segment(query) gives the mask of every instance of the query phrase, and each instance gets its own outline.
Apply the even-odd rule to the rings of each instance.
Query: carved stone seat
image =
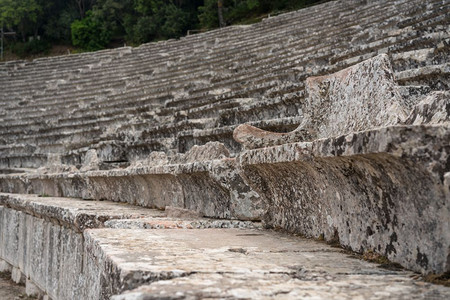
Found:
[[[305,141],[342,135],[357,131],[361,131],[378,127],[399,124],[407,118],[406,107],[397,89],[389,59],[386,55],[381,55],[374,58],[328,76],[314,77],[307,78],[306,87],[308,95],[304,104],[302,114],[303,120],[300,126],[292,132],[286,133],[275,133],[264,131],[249,125],[240,125],[234,132],[234,138],[243,145],[245,149],[251,149],[299,141]]]
[[[386,56],[380,56],[328,76],[309,79],[307,83],[309,96],[304,106],[303,115],[305,120],[297,130],[286,134],[268,132],[246,125],[238,127],[234,133],[235,139],[247,148],[238,157],[241,172],[249,184],[262,198],[267,209],[264,221],[270,226],[279,227],[308,236],[334,241],[357,252],[375,251],[411,269],[421,272],[448,272],[450,268],[449,256],[450,234],[447,227],[450,216],[450,92],[434,92],[417,104],[408,118],[406,106],[397,91],[394,79]]]

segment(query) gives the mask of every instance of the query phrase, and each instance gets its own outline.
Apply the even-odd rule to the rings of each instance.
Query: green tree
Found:
[[[18,30],[23,41],[25,42],[28,32],[33,28],[37,21],[38,17],[42,12],[42,7],[34,0],[0,0],[0,23],[12,27],[17,27]]]
[[[97,16],[99,16],[107,29],[113,34],[124,34],[124,24],[126,15],[132,13],[133,0],[98,0],[96,5],[94,6],[94,10]]]
[[[88,11],[84,19],[73,22],[71,26],[72,37],[72,41],[73,45],[78,46],[85,50],[90,51],[94,51],[104,49],[109,42],[111,37],[110,33],[105,27],[100,20],[92,11]]]
[[[94,0],[72,0],[76,4],[77,10],[78,8],[80,18],[82,19],[84,18],[87,11],[92,9],[92,8],[96,1]]]
[[[172,3],[168,3],[163,9],[161,19],[163,20],[161,28],[161,37],[166,38],[177,38],[185,34],[189,26],[188,21],[188,14],[180,8]]]
[[[67,8],[62,10],[57,14],[52,15],[48,18],[46,23],[42,27],[42,29],[46,38],[56,43],[61,42],[66,43],[71,41],[71,24],[77,19],[78,13],[70,8]]]
[[[133,43],[138,44],[154,40],[176,38],[184,35],[189,27],[191,20],[196,20],[191,16],[196,13],[194,9],[182,1],[143,0],[135,0],[132,12],[125,17],[124,28],[127,35],[127,39]]]
[[[201,27],[208,29],[211,28],[215,28],[219,26],[218,8],[218,4],[217,0],[205,0],[204,5],[199,7],[198,10],[198,16],[200,23]]]

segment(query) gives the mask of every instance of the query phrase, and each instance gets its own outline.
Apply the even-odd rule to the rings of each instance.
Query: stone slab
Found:
[[[98,228],[109,227],[114,231],[121,231],[125,228],[150,228],[154,229],[165,228],[175,229],[184,228],[192,229],[205,228],[234,228],[259,227],[248,221],[218,220],[201,218],[165,217],[165,212],[159,210],[143,208],[121,203],[102,201],[88,201],[70,198],[42,197],[35,195],[2,194],[0,196],[0,257],[3,263],[11,267],[14,281],[27,281],[30,294],[33,287],[47,294],[53,299],[108,299],[111,294],[122,290],[127,286],[136,287],[145,280],[140,278],[144,271],[136,269],[129,273],[124,283],[118,279],[123,271],[106,255],[102,247],[86,233],[87,228]],[[138,235],[132,238],[139,241]]]
[[[288,274],[247,274],[225,273],[205,274],[201,273],[170,280],[159,281],[113,297],[112,300],[118,300],[189,299],[302,299],[324,300],[328,299],[351,300],[355,299],[366,300],[397,299],[418,299],[425,300],[432,299],[439,300],[448,298],[448,289],[414,280],[408,276],[388,275],[362,275],[340,274],[332,276],[324,272],[316,272],[305,269],[300,269],[298,275]]]
[[[309,77],[306,81],[308,95],[304,114],[306,119],[304,128],[311,132],[315,138],[327,138],[379,127],[399,124],[406,119],[408,113],[398,89],[388,55],[382,54],[332,74],[318,77]]]
[[[421,126],[396,126],[354,133],[334,138],[322,139],[307,143],[296,143],[245,151],[238,157],[243,173],[251,187],[263,197],[267,211],[265,221],[267,225],[316,238],[322,237],[330,241],[337,241],[356,252],[374,251],[410,269],[424,273],[444,273],[449,271],[450,221],[450,202],[447,177],[450,148],[450,126],[444,124]]]
[[[5,252],[3,248],[16,247],[18,256],[7,261],[53,299],[109,299],[113,295],[124,294],[117,299],[133,299],[132,296],[156,298],[165,295],[170,299],[194,293],[204,296],[212,295],[235,298],[250,296],[258,298],[287,295],[292,296],[310,294],[315,297],[322,298],[336,292],[340,295],[386,297],[390,295],[406,298],[412,295],[436,295],[444,298],[450,296],[450,289],[425,283],[412,278],[415,274],[407,271],[382,269],[371,263],[357,259],[338,248],[334,248],[324,243],[260,228],[246,229],[231,229],[215,228],[194,230],[190,229],[141,229],[140,224],[145,224],[154,217],[156,222],[164,222],[163,218],[150,212],[146,218],[124,219],[110,219],[105,221],[105,225],[122,222],[130,227],[89,228],[80,233],[70,228],[56,224],[53,217],[41,219],[42,215],[32,215],[32,211],[15,211],[5,206],[1,209],[2,256]],[[89,210],[83,204],[99,204],[102,209],[124,206],[123,215],[129,205],[84,201],[72,205],[59,199],[36,197],[36,205],[29,205],[30,199],[27,194],[28,207],[45,206],[46,201],[55,205],[59,200],[68,216],[81,209]],[[188,219],[177,221],[192,222],[197,220]],[[4,244],[6,238],[14,243]],[[123,293],[138,288],[128,295]],[[172,228],[155,226],[150,228]],[[175,219],[166,219],[169,223]],[[140,287],[147,284],[151,287]]]
[[[240,175],[234,158],[227,158],[227,153],[222,143],[209,143],[200,147],[194,147],[187,154],[175,156],[172,162],[168,162],[164,154],[158,155],[152,155],[147,159],[136,163],[125,169],[86,171],[87,172],[76,171],[57,173],[8,174],[0,176],[0,191],[10,193],[30,193],[44,195],[125,202],[130,204],[153,208],[164,209],[167,205],[196,211],[203,216],[228,219],[253,220],[260,220],[263,212],[259,195],[250,189]]]
[[[334,137],[379,127],[399,124],[406,120],[408,109],[399,91],[388,56],[386,54],[382,54],[330,75],[315,77],[309,77],[306,81],[308,96],[302,104],[300,115],[303,121],[294,131],[286,133],[277,133],[262,130],[244,123],[236,128],[233,134],[234,139],[243,145],[245,149],[254,149],[295,142],[310,141],[317,139]]]
[[[42,197],[38,195],[29,195],[0,193],[0,206],[14,209],[14,211],[23,212],[39,218],[50,220],[59,224],[62,224],[77,231],[82,231],[88,228],[98,228],[106,227],[122,229],[131,228],[139,228],[154,229],[171,228],[175,229],[182,228],[190,229],[211,228],[249,228],[260,227],[259,223],[256,223],[248,221],[212,219],[200,217],[192,218],[184,218],[183,216],[171,217],[167,217],[167,213],[162,210],[144,208],[123,203],[119,203],[110,201],[95,201],[83,200],[75,198],[51,197]]]
[[[414,273],[403,271],[392,271],[383,269],[374,264],[350,257],[338,248],[333,248],[323,243],[266,230],[213,229],[197,230],[133,230],[113,231],[109,229],[87,230],[91,238],[101,245],[106,254],[113,261],[123,270],[145,270],[149,277],[160,278],[162,274],[178,274],[172,278],[157,280],[148,285],[112,298],[116,300],[141,299],[197,299],[210,298],[253,299],[281,298],[288,299],[304,297],[314,299],[332,298],[337,299],[381,299],[392,297],[400,299],[414,298],[423,299],[430,295],[443,299],[449,296],[450,288],[432,285],[413,279]],[[127,275],[125,271],[121,276]]]
[[[132,219],[148,217],[165,217],[164,212],[157,210],[143,208],[125,204],[106,201],[88,201],[75,198],[47,197],[41,197],[37,195],[25,195],[0,193],[0,205],[44,219],[50,219],[58,223],[64,224],[69,227],[81,231],[87,228],[103,227],[104,222],[113,219]]]

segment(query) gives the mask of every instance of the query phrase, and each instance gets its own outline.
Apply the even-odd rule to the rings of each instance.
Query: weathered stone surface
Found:
[[[380,55],[374,58],[355,65],[333,74],[319,77],[309,77],[306,81],[308,96],[302,108],[303,123],[294,131],[287,133],[275,133],[262,130],[249,125],[240,125],[234,132],[233,137],[247,149],[253,149],[294,142],[309,141],[320,138],[327,138],[378,127],[399,124],[407,118],[407,108],[398,90],[390,63],[387,55]]]
[[[164,209],[167,205],[222,219],[166,219],[161,212],[140,215],[137,211],[121,209],[127,205],[75,201],[72,206],[59,199],[9,200],[0,206],[0,253],[10,263],[19,281],[27,276],[57,299],[103,299],[123,290],[154,282],[137,292],[136,297],[449,298],[446,291],[405,277],[402,274],[354,274],[353,265],[341,256],[321,256],[317,250],[307,257],[320,266],[330,261],[348,263],[343,273],[315,272],[313,266],[287,273],[283,260],[292,264],[303,259],[298,248],[284,257],[284,249],[267,248],[266,263],[254,260],[253,245],[203,250],[206,238],[235,243],[225,232],[155,234],[153,229],[225,228],[258,227],[259,224],[237,220],[259,220],[266,213],[266,225],[337,241],[359,252],[369,249],[423,273],[448,271],[448,199],[450,199],[450,170],[448,161],[449,2],[443,0],[337,1],[276,17],[251,26],[239,26],[135,48],[129,47],[32,61],[0,64],[0,191],[108,200]],[[344,68],[386,52],[394,70],[384,55],[349,69]],[[238,154],[243,147],[231,138],[237,125],[245,123],[234,133],[246,150],[263,148]],[[84,228],[109,227],[104,237]],[[186,242],[171,253],[172,240]],[[406,123],[407,125],[433,124],[437,126],[386,127]],[[175,268],[178,256],[182,258],[182,272]],[[161,267],[159,263],[169,266],[162,272],[147,265]],[[241,267],[257,272],[233,272]],[[133,256],[142,253],[146,261]]]
[[[195,211],[179,208],[175,207],[167,206],[165,208],[165,213],[167,217],[169,217],[173,218],[173,217],[177,218],[181,218],[194,219],[202,217],[203,216],[196,211]]]
[[[79,171],[78,170],[75,166],[71,165],[66,165],[62,163],[60,154],[49,154],[48,157],[46,166],[44,166],[38,169],[38,172],[43,174],[52,173],[73,172]]]
[[[450,151],[450,127],[446,125],[430,126],[398,126],[350,134],[345,136],[304,143],[297,143],[246,151],[240,155],[239,162],[249,183],[263,198],[267,208],[266,221],[269,226],[279,227],[313,237],[339,241],[344,246],[358,252],[375,251],[408,268],[423,273],[435,272],[440,273],[449,271],[449,260],[450,232],[447,227],[450,216],[450,200],[444,177],[448,171],[448,159]]]
[[[89,188],[94,199],[104,199],[163,209],[167,206],[179,207],[195,211],[207,217],[230,218],[245,220],[256,220],[261,218],[262,210],[260,198],[255,192],[251,190],[239,175],[234,158],[182,164],[164,165],[123,170],[89,172],[85,174],[89,181]]]
[[[335,240],[355,251],[375,251],[413,270],[425,273],[433,272],[442,273],[449,271],[449,256],[450,236],[447,229],[450,216],[450,199],[447,192],[444,177],[449,168],[450,139],[448,121],[448,92],[434,92],[415,106],[410,116],[406,119],[407,106],[398,92],[387,55],[382,55],[327,76],[315,77],[307,79],[308,98],[304,107],[303,116],[306,120],[298,129],[306,130],[313,139],[309,142],[287,144],[295,141],[295,132],[283,134],[266,132],[247,126],[237,127],[234,137],[248,149],[257,148],[262,149],[244,151],[238,158],[243,176],[251,186],[265,199],[266,221],[269,226],[279,227],[313,237],[323,237],[327,240]],[[391,126],[402,123],[411,124],[434,124],[434,126]],[[286,145],[272,147],[282,142]]]
[[[195,274],[191,276],[156,282],[150,285],[145,285],[130,292],[126,292],[121,295],[112,297],[113,300],[139,300],[162,299],[375,299],[441,299],[448,297],[446,289],[442,287],[436,287],[426,283],[418,282],[404,276],[392,275],[381,276],[377,275],[342,275],[332,276],[324,272],[315,272],[299,268],[298,275],[278,274],[238,274],[234,273],[214,274]]]
[[[387,55],[380,55],[333,74],[319,77],[309,77],[306,81],[308,95],[303,114],[305,121],[305,128],[314,138],[326,138],[344,135],[352,132],[365,130],[382,126],[395,125],[405,120],[407,115],[401,96],[398,91],[390,61]]]
[[[87,171],[47,174],[13,174],[1,175],[0,185],[1,191],[17,193],[31,193],[44,195],[125,202],[146,207],[163,209],[167,206],[179,207],[195,211],[204,216],[245,220],[260,220],[263,212],[262,204],[259,195],[249,188],[240,175],[234,158],[228,158],[229,153],[222,143],[208,143],[207,145],[195,147],[185,155],[177,155],[171,162],[164,153],[151,154],[146,160],[136,162],[126,169]]]
[[[114,219],[128,219],[148,217],[161,217],[165,216],[164,212],[134,206],[102,201],[103,202],[93,201],[84,201],[79,199],[50,197],[40,197],[37,195],[22,195],[8,194],[0,193],[0,205],[13,209],[18,212],[26,212],[34,216],[44,219],[50,219],[69,227],[76,231],[82,231],[87,228],[92,228],[103,227],[104,222]],[[16,224],[16,221],[11,222]]]
[[[92,150],[87,151],[84,158],[83,164],[80,170],[83,171],[99,170],[100,161],[98,157],[97,152],[95,149],[90,149]]]
[[[105,222],[105,227],[109,228],[124,229],[195,229],[218,228],[262,228],[261,223],[257,222],[233,220],[203,218],[193,219],[166,217],[162,218],[160,217],[153,217],[149,218],[129,219],[113,219]]]
[[[0,255],[31,281],[43,292],[47,293],[52,299],[108,299],[116,293],[115,299],[141,299],[166,297],[173,298],[195,295],[202,298],[207,296],[239,298],[244,296],[253,298],[287,296],[297,297],[313,291],[321,298],[335,294],[347,298],[377,295],[381,297],[410,297],[412,292],[419,299],[432,295],[445,298],[450,294],[450,289],[424,283],[410,277],[415,274],[404,271],[392,271],[380,269],[376,265],[350,257],[338,248],[333,248],[325,244],[276,232],[258,229],[211,229],[191,230],[198,225],[243,227],[247,224],[224,220],[221,225],[214,220],[179,220],[162,217],[163,213],[116,203],[84,201],[79,200],[2,194],[3,198],[7,197],[11,200],[2,202],[0,213]],[[97,223],[97,227],[105,226],[110,228],[95,228],[89,218],[78,218],[86,223],[83,227],[66,220],[73,220],[74,215],[93,215],[103,223]],[[47,207],[60,212],[44,219],[40,215],[41,207]],[[115,211],[117,218],[101,218],[105,210]],[[16,248],[17,256],[8,256],[11,246]],[[79,228],[91,228],[79,233]],[[135,228],[145,228],[146,223],[152,230]],[[14,205],[15,209],[5,208]],[[153,226],[158,223],[164,226]]]
[[[153,151],[147,158],[143,160],[139,160],[132,163],[128,168],[136,168],[152,166],[164,165],[169,163],[167,155],[163,152],[161,152]]]
[[[232,221],[226,220],[222,222],[203,218],[191,221],[173,218],[166,218],[164,212],[111,202],[97,202],[66,198],[38,197],[34,195],[14,195],[0,194],[0,258],[12,266],[13,280],[25,283],[26,278],[30,283],[30,289],[34,284],[38,293],[45,292],[53,299],[108,299],[110,294],[159,278],[171,278],[166,274],[160,274],[155,277],[142,277],[145,272],[141,267],[130,270],[111,259],[111,253],[105,253],[104,248],[114,247],[114,243],[106,245],[97,241],[87,233],[86,228],[110,227],[112,231],[128,228],[210,228],[233,227],[237,228],[254,227],[250,222]],[[129,244],[131,253],[127,254],[132,256],[133,244]],[[139,240],[139,235],[133,235],[132,239]],[[124,278],[120,279],[123,274],[127,274]],[[172,274],[178,274],[175,269]]]
[[[296,142],[301,141],[310,140],[311,136],[305,129],[299,128],[291,132],[285,133],[269,132],[247,124],[242,124],[235,129],[233,133],[233,138],[244,146],[244,149],[253,149],[273,146],[283,144]]]
[[[426,124],[435,124],[446,123],[450,122],[450,92],[446,91],[447,92],[434,92],[429,95],[416,105],[410,115],[405,122],[405,124],[411,124],[415,125]]]
[[[140,244],[135,246],[136,251],[131,259],[134,263],[127,266],[131,269],[145,261],[152,261],[146,266],[149,273],[163,274],[175,269],[183,276],[156,281],[148,285],[112,298],[116,300],[143,299],[192,299],[215,298],[250,299],[284,298],[288,299],[307,297],[342,299],[353,299],[357,297],[371,299],[416,297],[423,300],[429,295],[446,298],[450,289],[422,283],[411,279],[412,273],[384,270],[366,262],[348,257],[339,250],[320,243],[265,231],[228,230],[177,231],[159,230],[145,235]],[[91,233],[100,241],[105,241],[113,235],[116,243],[114,249],[109,247],[108,252],[114,253],[114,261],[122,261],[123,252],[127,252],[128,232],[110,234],[107,230],[99,230]],[[147,241],[152,241],[152,253],[160,259],[152,259],[147,252],[139,252]]]
[[[205,161],[216,160],[230,157],[229,150],[225,147],[223,143],[215,142],[209,142],[204,145],[200,146],[196,145],[191,148],[186,154],[181,156],[179,163],[191,163]]]

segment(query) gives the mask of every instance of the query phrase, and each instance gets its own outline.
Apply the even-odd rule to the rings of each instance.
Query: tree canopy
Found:
[[[173,38],[177,38],[186,34],[187,30],[194,29],[201,29],[205,30],[238,23],[248,23],[256,21],[258,17],[264,14],[275,11],[296,9],[320,1],[318,0],[281,0],[277,1],[263,0],[0,0],[0,22],[4,29],[9,29],[17,32],[16,39],[9,44],[22,49],[30,48],[30,42],[34,47],[45,48],[41,45],[60,44],[70,44],[83,50],[92,51],[125,43],[136,45],[151,41]]]

